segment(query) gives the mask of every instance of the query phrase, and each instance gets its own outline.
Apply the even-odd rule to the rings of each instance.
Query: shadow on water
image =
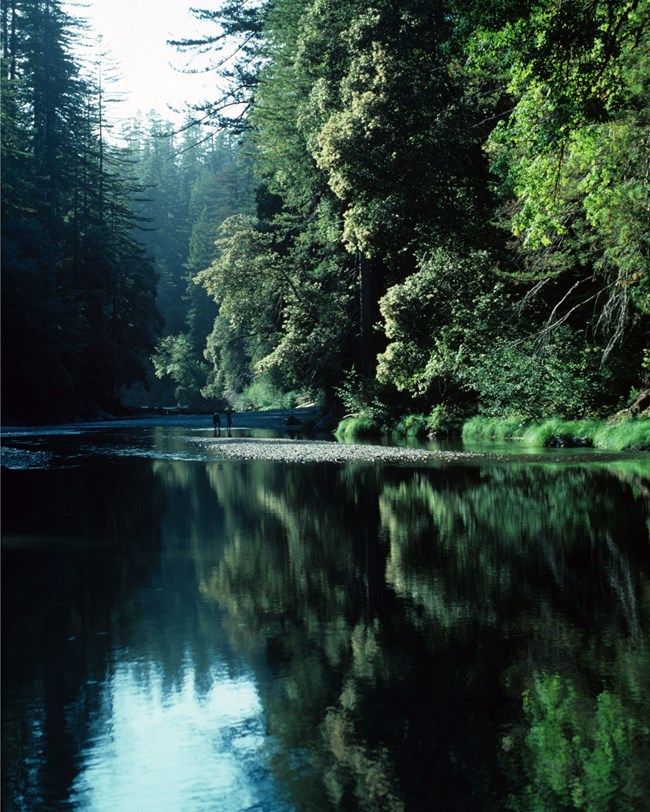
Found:
[[[637,809],[650,790],[645,767],[650,756],[648,696],[643,686],[650,684],[648,494],[638,473],[606,466],[474,465],[416,468],[356,464],[328,465],[171,459],[185,447],[181,438],[164,433],[145,439],[126,434],[119,442],[131,447],[153,443],[158,455],[144,459],[94,453],[69,444],[73,465],[3,473],[3,809],[102,809],[427,810],[481,810],[600,807],[615,796],[621,808]]]

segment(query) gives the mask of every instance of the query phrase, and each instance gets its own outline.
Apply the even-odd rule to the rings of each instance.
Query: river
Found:
[[[435,447],[423,459],[347,458],[247,459],[224,455],[206,418],[166,419],[3,431],[2,513],[2,809],[13,810],[284,812],[548,809],[645,810],[650,796],[650,455],[552,452],[532,455],[507,449]],[[229,439],[274,440],[273,429],[248,428],[241,414]]]

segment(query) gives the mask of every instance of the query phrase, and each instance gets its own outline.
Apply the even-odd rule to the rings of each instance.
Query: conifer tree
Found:
[[[70,413],[117,406],[120,388],[144,377],[144,359],[152,348],[157,323],[154,270],[135,239],[129,187],[120,179],[106,142],[101,83],[83,74],[72,53],[70,37],[81,33],[80,24],[64,12],[60,0],[16,1],[3,10],[3,95],[2,100],[3,136],[3,321],[3,404],[8,413]]]

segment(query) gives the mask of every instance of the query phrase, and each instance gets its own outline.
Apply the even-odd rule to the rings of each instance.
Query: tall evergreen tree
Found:
[[[60,0],[16,1],[3,9],[3,95],[2,102],[3,136],[3,367],[3,403],[6,413],[38,415],[79,412],[116,405],[120,388],[144,377],[144,360],[152,348],[156,325],[154,271],[134,238],[134,222],[129,203],[130,192],[112,167],[105,141],[101,83],[83,76],[71,52],[70,37],[80,31],[79,24],[62,10]]]

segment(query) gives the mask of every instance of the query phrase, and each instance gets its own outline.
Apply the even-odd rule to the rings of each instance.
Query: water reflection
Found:
[[[62,470],[9,472],[4,476],[3,657],[3,797],[5,809],[170,809],[359,810],[602,808],[615,796],[620,808],[635,809],[650,790],[644,767],[650,755],[647,686],[650,682],[648,507],[642,478],[608,468],[511,465],[422,469],[374,466],[172,461],[158,459],[115,460]]]
[[[211,675],[212,687],[204,693],[197,692],[193,666],[188,665],[182,684],[170,693],[159,675],[144,680],[137,668],[123,663],[111,677],[110,690],[104,698],[106,722],[87,744],[81,756],[81,769],[72,789],[70,803],[73,808],[112,812],[116,807],[115,792],[119,791],[119,810],[206,808],[206,799],[218,800],[218,809],[231,812],[252,808],[264,798],[264,785],[271,783],[260,766],[259,754],[265,740],[259,701],[254,684],[247,678],[232,679],[227,673],[216,671]]]

